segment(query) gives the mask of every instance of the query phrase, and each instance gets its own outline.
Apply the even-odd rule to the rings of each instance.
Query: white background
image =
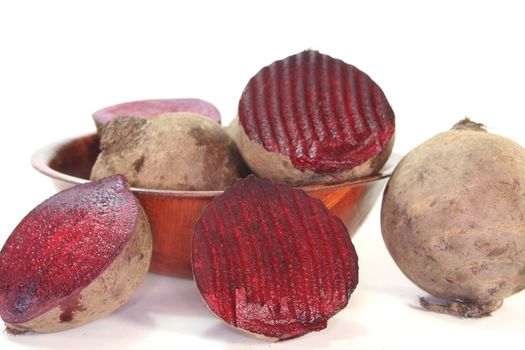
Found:
[[[199,97],[213,102],[220,110],[226,123],[234,117],[239,97],[249,78],[265,65],[310,47],[347,61],[368,73],[384,90],[397,116],[396,152],[403,154],[429,137],[452,126],[458,120],[467,115],[524,145],[525,89],[525,12],[516,1],[427,2],[417,1],[263,1],[259,2],[203,1],[41,1],[2,1],[0,5],[0,119],[1,185],[0,242],[4,241],[26,212],[55,192],[49,180],[28,165],[32,151],[50,142],[94,131],[90,113],[104,106],[137,99],[180,97]],[[525,328],[525,293],[511,297],[492,317],[478,320],[462,319],[420,311],[416,297],[426,294],[410,283],[399,271],[388,254],[381,239],[378,203],[354,240],[360,259],[360,283],[347,308],[331,320],[326,330],[286,342],[270,344],[239,334],[215,319],[202,304],[192,281],[149,275],[133,299],[121,309],[107,317],[77,329],[56,334],[20,336],[0,335],[0,349],[171,349],[176,348],[237,349],[256,348],[269,349],[357,349],[484,348],[522,347]]]

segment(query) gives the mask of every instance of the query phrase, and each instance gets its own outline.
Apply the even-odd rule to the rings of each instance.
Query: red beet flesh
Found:
[[[347,305],[349,297],[357,285],[358,275],[357,255],[344,224],[336,217],[330,214],[322,202],[286,185],[275,185],[271,181],[250,176],[237,182],[222,195],[218,197],[205,209],[194,230],[192,252],[192,262],[195,280],[205,302],[212,311],[228,323],[245,331],[277,339],[293,338],[326,327],[327,320]]]
[[[79,185],[59,193],[45,201],[28,214],[15,229],[0,252],[0,315],[5,322],[16,324],[25,322],[48,311],[58,305],[74,292],[86,286],[102,273],[111,263],[131,237],[134,230],[139,211],[139,202],[129,190],[125,178],[117,175],[95,182]],[[66,308],[60,318],[66,323],[72,312]]]
[[[339,170],[350,169],[370,159],[383,151],[393,136],[395,127],[394,114],[382,90],[370,77],[355,67],[333,57],[308,50],[275,62],[259,71],[249,82],[240,99],[238,114],[242,128],[251,141],[261,144],[267,151],[280,153],[286,155],[297,169],[319,172],[334,172]]]
[[[150,118],[166,113],[185,112],[189,112],[199,114],[207,117],[220,123],[221,117],[217,108],[210,103],[203,100],[192,98],[185,98],[183,99],[161,99],[137,101],[124,103],[104,108],[94,113],[93,118],[98,125],[104,125],[112,119],[119,116]]]

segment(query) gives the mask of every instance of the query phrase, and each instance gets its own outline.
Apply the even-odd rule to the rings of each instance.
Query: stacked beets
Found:
[[[329,212],[322,202],[284,184],[275,184],[271,180],[291,184],[332,183],[373,174],[381,168],[391,152],[395,131],[394,113],[379,86],[367,75],[353,66],[332,57],[308,50],[275,62],[259,71],[248,83],[239,102],[238,117],[233,125],[241,154],[255,174],[266,179],[251,175],[236,182],[205,209],[193,231],[192,266],[197,286],[206,304],[215,314],[234,327],[251,334],[277,340],[287,339],[325,328],[329,319],[345,307],[358,282],[358,259],[347,230],[341,220]],[[111,311],[127,300],[143,278],[148,266],[151,253],[151,237],[145,214],[122,176],[112,176],[59,193],[33,210],[15,230],[0,253],[0,314],[12,332],[48,332],[74,327]],[[110,128],[105,123],[127,117],[151,118],[169,112],[192,111],[220,121],[219,112],[210,103],[195,99],[138,101],[109,107],[95,113],[94,118],[99,131]]]

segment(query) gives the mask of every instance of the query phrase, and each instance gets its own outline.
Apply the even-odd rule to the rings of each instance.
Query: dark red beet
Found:
[[[330,214],[322,202],[286,185],[275,185],[270,181],[252,176],[239,180],[208,206],[197,223],[193,234],[192,261],[195,280],[205,302],[212,311],[229,324],[242,330],[255,334],[278,339],[287,339],[325,328],[328,319],[346,306],[350,295],[357,285],[358,275],[357,255],[344,224],[336,217]]]
[[[395,127],[394,114],[382,90],[370,77],[355,67],[339,60],[315,51],[308,50],[275,62],[259,71],[249,82],[241,96],[238,113],[240,124],[250,140],[261,145],[269,152],[277,152],[287,156],[297,169],[313,171],[319,173],[333,172],[353,168],[378,155],[387,148],[393,136]]]
[[[210,103],[201,99],[189,98],[181,99],[158,99],[129,102],[107,107],[96,112],[92,115],[98,128],[117,116],[152,118],[161,114],[181,112],[189,112],[199,114],[207,117],[220,123],[221,119],[220,113],[216,107]]]
[[[117,282],[124,278],[128,284],[136,284],[137,277],[140,281],[146,272],[151,252],[151,239],[148,225],[138,201],[130,191],[124,177],[117,175],[95,182],[83,184],[61,192],[48,199],[31,211],[15,229],[0,252],[0,317],[15,329],[30,330],[47,332],[69,328],[65,325],[51,325],[54,321],[58,324],[72,321],[75,313],[86,311],[90,296],[82,294],[83,289],[99,277],[125,251],[124,266],[120,266],[120,274],[124,275],[128,268],[137,274],[143,273],[142,277],[134,276],[116,277],[111,273],[105,275],[107,286],[112,286],[112,281],[120,288]],[[45,319],[42,324],[24,324],[56,307],[60,307],[61,312],[56,320]],[[112,299],[119,299],[118,304],[122,304],[126,298],[125,288],[120,291],[111,291]],[[79,323],[87,322],[92,314],[102,313],[97,306],[88,311],[89,315],[80,317]],[[133,260],[137,254],[142,254],[137,263],[142,266],[134,266]],[[145,248],[143,252],[133,252],[138,247]],[[105,289],[101,294],[100,298],[107,298]]]

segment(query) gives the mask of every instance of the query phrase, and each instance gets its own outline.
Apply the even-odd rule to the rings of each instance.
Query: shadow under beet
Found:
[[[206,307],[201,298],[197,288],[193,280],[169,277],[153,274],[151,272],[129,302],[116,311],[114,314],[129,321],[142,323],[146,325],[155,324],[157,318],[167,316],[184,319],[189,318],[197,318],[214,319],[213,315]],[[155,326],[163,326],[157,324]]]

